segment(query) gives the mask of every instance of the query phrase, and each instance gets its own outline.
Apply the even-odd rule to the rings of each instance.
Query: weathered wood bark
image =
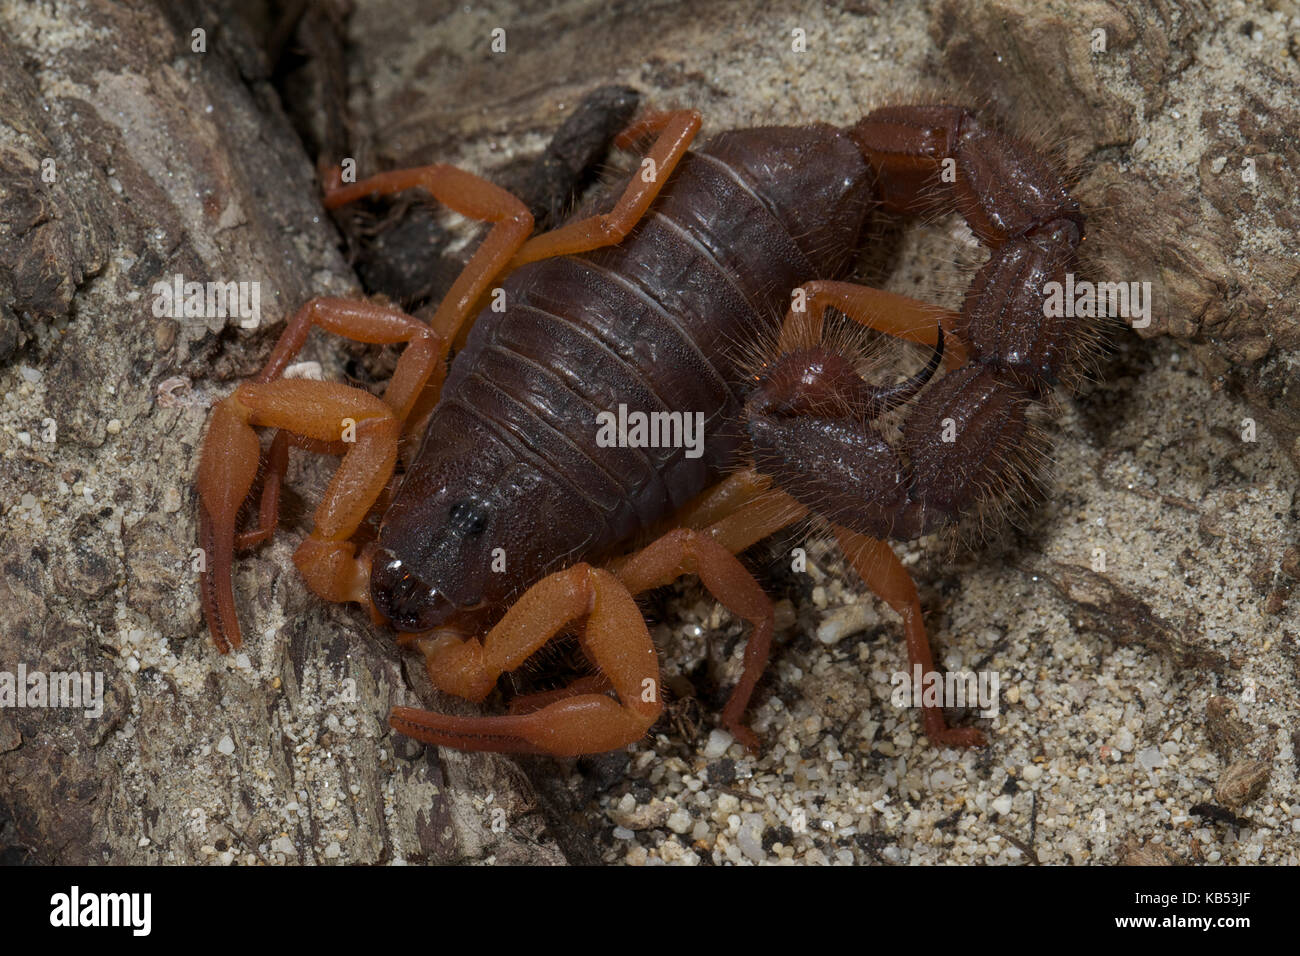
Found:
[[[321,606],[294,584],[274,626],[250,633],[247,654],[219,657],[205,638],[190,564],[195,538],[191,481],[209,403],[259,364],[286,314],[312,295],[356,292],[317,199],[313,168],[280,107],[265,58],[247,23],[217,5],[91,1],[58,6],[0,5],[0,300],[11,361],[0,489],[6,513],[0,525],[0,671],[102,671],[105,709],[96,720],[66,709],[0,709],[0,807],[11,858],[41,862],[382,861],[397,859],[559,861],[523,776],[502,760],[427,752],[393,740],[383,720],[390,704],[408,698],[398,656],[388,642],[365,635],[357,617]],[[249,333],[230,320],[157,317],[153,284],[180,274],[188,281],[257,282],[261,292],[261,327]],[[279,542],[239,574],[240,594],[282,594],[291,542]],[[493,833],[492,809],[506,811],[511,828]],[[337,373],[336,348],[315,355]],[[319,483],[329,471],[310,466],[305,477]],[[205,31],[206,51],[195,50],[194,30]]]

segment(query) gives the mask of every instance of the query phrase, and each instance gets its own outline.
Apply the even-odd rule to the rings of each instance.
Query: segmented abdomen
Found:
[[[483,311],[451,371],[424,450],[437,449],[439,420],[451,406],[469,412],[572,495],[580,496],[604,526],[593,536],[586,527],[583,551],[598,552],[671,513],[734,466],[741,444],[740,414],[744,388],[736,362],[738,347],[775,328],[788,305],[790,290],[811,279],[836,277],[853,252],[871,196],[867,169],[858,149],[832,127],[746,129],[725,134],[684,158],[647,216],[621,244],[582,255],[546,260],[521,268],[505,282],[505,312]],[[630,412],[703,414],[702,455],[689,458],[686,448],[599,447],[597,414],[618,411],[621,404]],[[575,530],[556,528],[556,549],[569,547],[557,538]]]

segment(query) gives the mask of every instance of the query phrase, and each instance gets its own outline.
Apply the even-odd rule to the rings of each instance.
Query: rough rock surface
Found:
[[[0,251],[0,286],[21,343],[0,380],[0,671],[103,673],[103,714],[94,719],[70,709],[0,708],[0,812],[9,857],[39,862],[378,862],[406,859],[546,862],[563,860],[518,769],[506,761],[427,752],[391,738],[384,718],[392,703],[411,702],[396,652],[353,615],[320,605],[293,580],[290,542],[280,541],[240,568],[236,587],[256,605],[246,653],[220,657],[205,636],[190,558],[196,537],[192,480],[209,404],[259,365],[287,313],[314,294],[357,293],[317,198],[313,169],[279,104],[262,54],[228,12],[202,6],[104,3],[0,5]],[[258,329],[241,330],[238,319],[161,319],[154,311],[154,283],[178,274],[195,281],[257,281],[263,293]],[[191,49],[194,29],[206,29],[206,52]],[[324,352],[308,355],[338,374],[338,361]],[[326,474],[311,466],[298,483],[323,482]],[[512,826],[492,828],[495,807],[506,811]],[[55,181],[41,181],[42,161],[53,158]]]
[[[452,3],[358,0],[332,46],[327,24],[306,22],[285,48],[334,51],[344,62],[346,86],[306,67],[276,89],[266,53],[275,18],[242,20],[213,4],[0,2],[0,357],[0,671],[98,669],[105,677],[104,715],[90,720],[66,710],[0,709],[0,836],[13,858],[46,861],[370,862],[394,859],[673,862],[1300,862],[1300,802],[1295,798],[1300,692],[1296,467],[1300,462],[1300,322],[1295,311],[1300,15],[1294,2],[1212,4],[977,2],[808,4]],[[1058,403],[1052,491],[1024,528],[949,560],[942,542],[904,546],[944,666],[998,671],[1003,692],[986,751],[962,753],[930,747],[913,712],[890,706],[890,675],[904,663],[898,618],[864,591],[826,541],[784,541],[751,556],[780,605],[782,632],[753,714],[768,749],[756,759],[711,730],[743,649],[743,628],[689,581],[651,608],[673,699],[668,720],[632,752],[571,764],[425,751],[390,735],[382,718],[391,702],[434,701],[418,672],[355,609],[324,607],[303,588],[288,559],[303,519],[238,565],[248,644],[244,657],[218,658],[205,638],[188,561],[194,538],[191,478],[209,404],[259,365],[287,312],[313,294],[359,292],[315,197],[312,160],[346,144],[363,170],[444,160],[514,183],[582,95],[611,82],[634,87],[649,104],[697,106],[712,130],[757,123],[850,122],[868,107],[928,91],[979,104],[1053,143],[1079,174],[1075,192],[1090,218],[1086,268],[1100,279],[1152,283],[1151,325],[1115,328],[1097,381]],[[889,288],[954,305],[980,256],[965,229],[945,218],[893,234]],[[155,318],[152,283],[173,275],[263,283],[261,326]],[[290,470],[306,513],[329,472],[306,460]],[[322,339],[307,356],[337,375],[360,354]],[[440,216],[428,239],[454,262],[467,230]],[[786,554],[796,543],[809,551],[808,574],[791,574]],[[191,52],[191,29],[207,28],[208,52]],[[489,51],[493,29],[506,30],[506,53]]]

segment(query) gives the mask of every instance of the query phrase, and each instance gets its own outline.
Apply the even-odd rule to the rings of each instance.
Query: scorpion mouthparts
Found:
[[[370,582],[371,598],[374,607],[398,630],[409,632],[429,631],[446,621],[456,610],[455,604],[436,588],[430,586],[406,569],[401,560],[382,550],[377,555],[372,567]]]

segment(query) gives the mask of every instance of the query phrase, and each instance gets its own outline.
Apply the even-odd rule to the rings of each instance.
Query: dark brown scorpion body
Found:
[[[695,507],[688,529],[612,566],[630,594],[689,570],[755,627],[742,684],[723,718],[748,743],[753,738],[739,721],[771,641],[771,603],[739,580],[732,553],[808,512],[829,522],[863,577],[904,617],[912,663],[931,664],[914,588],[882,540],[916,538],[983,506],[1017,481],[1029,432],[1027,413],[1075,363],[1081,337],[1072,320],[1044,317],[1043,286],[1072,270],[1084,220],[1058,174],[1035,152],[955,106],[878,109],[848,130],[823,125],[731,131],[688,154],[681,145],[671,171],[626,235],[517,265],[502,284],[504,309],[482,308],[432,410],[420,448],[382,520],[378,541],[356,558],[326,533],[313,532],[330,557],[300,556],[299,565],[329,564],[327,597],[361,600],[403,632],[418,632],[435,685],[476,700],[553,633],[587,620],[579,639],[600,672],[593,684],[528,704],[513,717],[469,719],[398,709],[393,726],[426,740],[467,748],[584,752],[636,739],[658,714],[657,673],[618,658],[625,648],[647,649],[622,610],[597,623],[617,587],[581,562],[609,560],[646,530]],[[845,283],[872,208],[911,214],[939,196],[957,209],[992,255],[973,281],[960,315]],[[925,371],[896,386],[869,386],[821,337],[822,314],[829,306],[868,326],[934,347]],[[705,440],[697,457],[683,447],[604,447],[596,441],[599,415],[620,409],[703,416]],[[757,374],[738,359],[736,344],[779,335],[780,353]],[[362,320],[316,318],[311,321],[367,341],[424,342],[421,331],[360,335]],[[941,713],[926,710],[926,731],[941,743],[978,743],[977,730],[945,727]],[[251,394],[236,404],[243,423],[287,426],[270,413],[272,399]],[[906,412],[896,450],[875,420],[924,388],[923,398]],[[571,599],[574,606],[527,638],[525,618]],[[483,643],[469,636],[519,601]],[[763,496],[786,503],[778,518],[754,511]],[[946,349],[949,373],[925,387]],[[208,617],[221,616],[219,588],[213,585]],[[302,428],[308,448],[333,438]],[[723,491],[700,507],[699,496],[719,486]],[[377,311],[364,321],[399,321]],[[356,584],[368,567],[368,594]]]
[[[542,261],[519,267],[504,283],[506,311],[483,310],[452,368],[419,455],[385,518],[379,542],[413,577],[392,579],[378,558],[372,572],[372,589],[379,611],[404,630],[428,630],[457,608],[485,600],[497,606],[564,560],[596,559],[664,519],[740,465],[745,371],[734,360],[734,343],[775,332],[793,289],[812,278],[838,278],[849,261],[871,202],[871,177],[860,152],[842,133],[830,127],[734,131],[685,156],[648,215],[620,245]],[[704,413],[703,455],[691,459],[684,448],[597,447],[598,414],[622,406],[647,412]],[[491,548],[503,547],[514,568],[505,574],[492,574]],[[454,519],[444,535],[440,518],[456,506],[477,533],[461,534],[462,521]]]

